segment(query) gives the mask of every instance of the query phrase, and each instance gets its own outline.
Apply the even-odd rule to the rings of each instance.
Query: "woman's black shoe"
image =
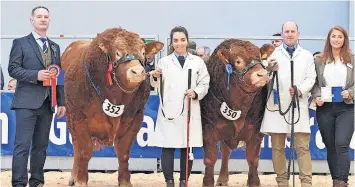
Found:
[[[179,187],[186,187],[185,180],[181,180],[180,183]]]
[[[170,180],[166,182],[166,187],[174,187],[174,182],[171,180]]]

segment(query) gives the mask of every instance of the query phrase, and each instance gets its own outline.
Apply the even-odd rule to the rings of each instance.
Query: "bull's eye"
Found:
[[[238,61],[236,61],[237,64],[241,64],[240,63],[239,59]]]

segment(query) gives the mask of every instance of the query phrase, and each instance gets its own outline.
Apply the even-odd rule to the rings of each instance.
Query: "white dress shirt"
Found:
[[[42,49],[43,51],[43,47],[44,43],[39,39],[42,38],[39,34],[33,31],[32,30],[32,35],[33,35],[37,43]],[[48,38],[46,36],[44,37],[47,38],[46,43],[47,47],[49,48]]]
[[[335,62],[329,63],[325,65],[324,74],[324,76],[327,88],[328,87],[336,87],[340,86],[343,88],[345,87],[347,74],[347,68],[345,64],[344,64],[339,60],[335,60]]]

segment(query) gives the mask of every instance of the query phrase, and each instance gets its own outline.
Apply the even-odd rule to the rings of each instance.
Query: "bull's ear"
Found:
[[[108,40],[101,34],[97,34],[97,36],[99,39],[99,47],[103,52],[107,53],[108,51],[106,47],[105,46]]]
[[[225,49],[219,49],[217,53],[218,57],[222,63],[223,62],[224,64],[228,64],[229,63],[227,59],[229,59],[229,50]]]
[[[153,53],[154,55],[158,53],[164,46],[165,45],[161,42],[157,41],[154,41],[150,42],[146,44],[145,43],[145,48],[146,54],[149,53]]]
[[[100,42],[99,47],[104,53],[107,53],[108,52],[103,43],[101,43]]]
[[[269,44],[264,44],[260,49],[261,58],[262,60],[266,60],[273,52],[275,49],[275,47],[273,45]]]

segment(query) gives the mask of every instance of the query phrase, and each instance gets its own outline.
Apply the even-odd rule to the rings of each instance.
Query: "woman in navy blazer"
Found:
[[[315,63],[317,75],[317,80],[312,90],[312,95],[317,105],[316,118],[322,138],[327,150],[327,160],[329,168],[333,181],[333,187],[339,187],[348,186],[348,178],[350,166],[350,157],[349,146],[353,135],[354,127],[354,60],[349,47],[349,39],[347,31],[343,28],[339,26],[334,26],[329,32],[322,55],[315,59]],[[342,102],[324,102],[325,94],[321,87],[342,87],[341,96],[343,100]]]

